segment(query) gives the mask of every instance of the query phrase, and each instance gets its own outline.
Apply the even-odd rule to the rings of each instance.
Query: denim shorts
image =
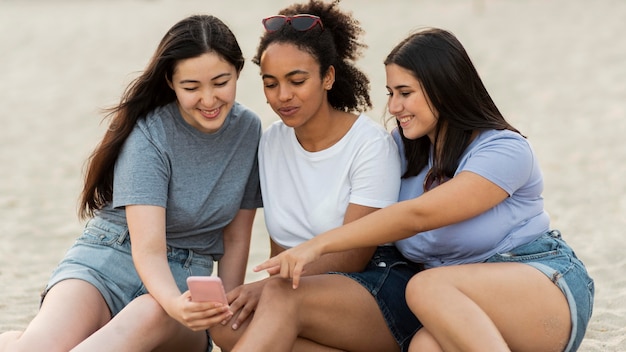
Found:
[[[363,272],[351,273],[334,272],[353,279],[367,289],[375,299],[391,332],[403,352],[407,351],[413,335],[423,326],[408,307],[405,297],[405,290],[408,282],[412,277],[423,269],[423,265],[414,263],[402,256],[394,245],[379,246]]]
[[[58,282],[68,279],[78,279],[86,281],[94,286],[100,291],[110,310],[112,316],[116,315],[135,298],[147,293],[147,290],[138,276],[132,259],[130,237],[127,227],[97,217],[91,219],[86,225],[83,233],[75,242],[53,273],[42,295],[42,301],[49,290]],[[169,266],[179,289],[184,293],[187,289],[186,278],[191,275],[211,275],[213,270],[213,257],[204,255],[199,255],[191,250],[174,248],[167,246],[167,255]]]
[[[592,314],[594,295],[594,281],[588,274],[583,264],[576,256],[574,252],[561,237],[559,230],[552,230],[529,243],[518,247],[506,253],[496,254],[485,262],[517,262],[531,265],[545,274],[559,287],[564,294],[569,304],[572,322],[571,336],[565,351],[576,351],[582,342],[586,329]]]

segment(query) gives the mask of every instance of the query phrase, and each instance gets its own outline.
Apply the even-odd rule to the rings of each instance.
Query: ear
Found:
[[[335,70],[334,66],[330,65],[328,69],[324,75],[323,80],[323,86],[326,91],[331,90],[335,81]]]

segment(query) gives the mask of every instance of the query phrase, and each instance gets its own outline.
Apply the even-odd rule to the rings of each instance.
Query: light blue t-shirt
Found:
[[[202,133],[187,123],[180,114],[176,102],[156,109],[144,119],[140,119],[125,142],[115,165],[112,202],[95,215],[126,226],[125,205],[158,205],[166,209],[166,240],[168,245],[177,248],[191,249],[203,255],[212,255],[217,261],[223,253],[223,228],[230,223],[240,209],[253,209],[262,206],[258,169],[257,151],[262,129],[259,117],[243,105],[235,103],[221,128],[212,134]]]
[[[455,175],[463,171],[469,171],[477,174],[496,184],[508,193],[509,197],[499,204],[484,213],[463,222],[424,232],[395,243],[404,256],[415,262],[423,263],[427,268],[450,265],[481,262],[495,254],[509,251],[516,247],[534,240],[549,229],[549,217],[544,209],[542,196],[543,186],[542,174],[532,148],[526,139],[517,133],[506,130],[489,130],[480,133],[470,145],[462,156]],[[427,167],[414,177],[402,179],[399,201],[415,198],[423,194],[423,182],[429,168]],[[406,168],[403,145],[398,131],[394,129],[393,136],[398,145],[403,161],[403,173]],[[464,199],[458,199],[461,204]]]

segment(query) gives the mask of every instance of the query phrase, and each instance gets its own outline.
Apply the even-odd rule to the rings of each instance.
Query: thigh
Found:
[[[288,282],[285,282],[285,290],[291,290],[293,294],[298,296],[299,307],[298,322],[301,327],[299,336],[320,344],[344,350],[355,351],[397,351],[399,347],[389,329],[375,299],[365,288],[355,281],[347,277],[333,274],[303,277],[301,285],[297,290],[293,290]]]
[[[76,347],[72,352],[126,351],[130,352],[167,351],[191,351],[203,352],[207,351],[208,339],[205,331],[195,332],[185,327],[169,316],[151,295],[147,294],[134,299],[104,326]]]
[[[24,332],[20,339],[20,345],[24,346],[23,350],[41,351],[49,350],[52,345],[60,351],[67,351],[79,343],[108,322],[111,318],[108,307],[100,293],[94,286],[82,280],[69,279],[60,282],[53,286],[47,293],[42,303],[40,310]]]
[[[445,289],[458,290],[482,309],[494,323],[512,350],[525,351],[534,351],[543,349],[547,346],[558,346],[562,350],[567,342],[571,327],[570,311],[566,298],[559,288],[543,273],[529,265],[517,263],[480,263],[430,269],[415,276],[409,284],[407,295],[416,294],[410,300],[446,300]],[[435,291],[426,288],[437,288]]]

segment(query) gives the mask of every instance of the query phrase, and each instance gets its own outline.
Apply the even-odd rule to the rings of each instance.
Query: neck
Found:
[[[306,124],[295,129],[296,136],[299,142],[304,149],[310,152],[317,152],[329,148],[341,140],[350,129],[356,120],[358,116],[350,113],[339,111],[331,108],[328,113],[317,117]]]

